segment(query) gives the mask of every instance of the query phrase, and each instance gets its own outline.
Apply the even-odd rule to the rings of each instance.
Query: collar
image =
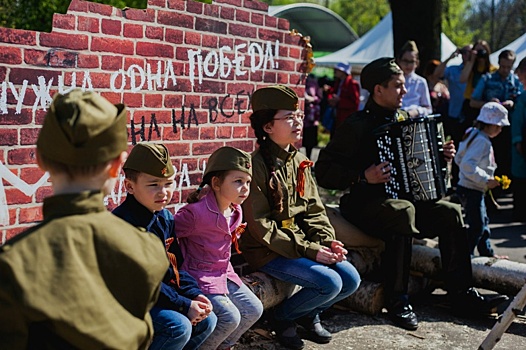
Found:
[[[273,140],[268,139],[270,153],[275,156],[284,163],[285,163],[293,159],[298,151],[297,150],[293,145],[290,145],[289,150],[288,152],[272,141]]]
[[[155,216],[159,215],[160,211],[155,213],[154,213],[149,210],[143,205],[137,201],[133,195],[128,193],[124,203],[127,207],[127,211],[128,211],[134,214],[129,217],[133,220],[133,225],[147,228],[152,221]]]
[[[43,208],[44,219],[47,220],[54,218],[63,217],[73,215],[102,212],[107,210],[103,203],[104,196],[101,191],[86,191],[78,193],[56,195],[44,199]]]
[[[386,122],[393,122],[397,121],[400,116],[407,120],[407,118],[404,112],[398,109],[392,110],[393,109],[388,109],[379,105],[375,102],[373,98],[369,98],[365,106],[364,111],[369,115],[373,117],[379,124],[383,124]]]
[[[209,191],[204,198],[205,198],[206,204],[207,209],[212,212],[218,215],[223,215],[219,211],[215,194],[212,189],[209,189]],[[241,214],[241,210],[239,205],[235,204],[231,204],[233,208],[233,218],[232,222],[236,222]]]

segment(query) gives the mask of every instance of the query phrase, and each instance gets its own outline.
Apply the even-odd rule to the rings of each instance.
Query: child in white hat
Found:
[[[466,213],[466,221],[469,226],[468,235],[471,255],[473,256],[475,246],[481,256],[504,258],[508,257],[495,255],[489,240],[490,236],[489,221],[485,204],[484,197],[486,190],[500,186],[500,182],[494,179],[494,175],[497,165],[495,161],[493,148],[490,139],[496,137],[502,130],[502,126],[510,126],[507,109],[497,102],[488,102],[482,107],[474,127],[469,130],[460,145],[454,160],[459,167],[459,179],[457,187],[457,192]]]

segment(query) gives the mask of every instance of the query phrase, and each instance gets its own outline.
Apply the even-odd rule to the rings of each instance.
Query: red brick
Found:
[[[86,1],[76,0],[72,0],[69,6],[68,11],[74,11],[83,12],[87,12],[88,10],[88,2]]]
[[[203,34],[202,37],[202,46],[214,48],[217,48],[218,46],[218,36],[216,35],[211,35]]]
[[[36,183],[44,176],[45,172],[40,169],[36,166],[28,166],[30,167],[25,167],[20,169],[20,178],[24,181],[29,184],[33,184]]]
[[[264,82],[269,83],[274,83],[276,80],[276,73],[267,71],[264,75]]]
[[[16,224],[17,220],[17,209],[10,209],[8,210],[9,214],[9,225],[11,226]]]
[[[262,14],[256,13],[252,13],[251,16],[251,23],[257,25],[263,25],[264,23],[264,15]]]
[[[277,23],[277,28],[281,30],[287,30],[287,32],[290,28],[290,22],[287,20],[283,18],[279,18],[268,16],[266,18],[266,26],[272,27],[276,27],[276,21]]]
[[[96,3],[88,2],[88,8],[89,12],[94,13],[95,13],[106,16],[111,16],[113,11],[113,7],[108,5]]]
[[[22,51],[20,48],[12,47],[4,47],[0,46],[0,63],[13,64],[11,65],[21,64],[22,62]]]
[[[4,81],[6,79],[7,71],[7,67],[3,66],[5,67],[0,67],[0,81]]]
[[[41,32],[39,39],[40,45],[49,47],[58,48],[63,48],[75,50],[84,50],[88,49],[88,38],[86,35],[78,34],[71,34],[52,32],[54,33],[47,33]]]
[[[107,91],[103,91],[99,93],[109,101],[114,104],[118,104],[122,103],[122,93],[112,92]]]
[[[222,142],[201,142],[197,143],[193,143],[192,151],[192,155],[209,155],[214,152],[217,148],[221,147],[225,144]]]
[[[15,44],[26,45],[36,45],[36,32],[34,31],[16,29],[4,28],[0,28],[0,42]]]
[[[289,54],[288,56],[289,58],[298,59],[300,58],[302,53],[303,49],[298,47],[291,47],[289,50]]]
[[[120,54],[129,55],[134,54],[134,45],[131,41],[112,38],[102,37],[93,37],[91,44],[91,51],[112,52]]]
[[[21,110],[21,114],[15,114],[15,108],[9,108],[7,114],[0,114],[0,125],[26,125],[32,123],[32,110],[29,108],[24,108]]]
[[[259,39],[273,41],[278,40],[283,43],[283,33],[275,30],[266,29],[264,28],[260,28],[259,31]]]
[[[148,57],[161,57],[174,58],[174,47],[170,45],[153,43],[151,42],[137,42],[136,54]]]
[[[250,18],[251,12],[247,11],[243,9],[236,9],[235,16],[236,21],[239,22],[243,22],[248,23],[250,22]]]
[[[36,191],[35,198],[37,203],[41,203],[43,200],[45,198],[49,197],[53,195],[53,191],[51,186],[42,186]]]
[[[196,32],[186,32],[185,35],[185,44],[192,45],[201,45],[201,34]]]
[[[68,51],[58,50],[50,50],[48,53],[48,66],[54,67],[67,68],[75,68],[77,61],[77,53]]]
[[[8,240],[25,231],[30,226],[26,226],[24,227],[10,228],[5,230],[6,232],[6,239]]]
[[[102,19],[101,24],[101,31],[103,34],[114,35],[118,36],[121,35],[122,26],[122,22],[121,21],[106,19]]]
[[[9,205],[28,204],[32,202],[32,200],[31,196],[27,196],[21,191],[15,188],[10,187],[6,187],[8,188],[5,188],[5,193],[8,206]]]
[[[181,133],[179,132],[175,133],[172,126],[168,127],[163,127],[162,130],[162,140],[166,142],[167,141],[179,141],[181,138]]]
[[[234,40],[233,38],[225,37],[220,37],[219,40],[219,47],[227,46],[232,47],[234,46]]]
[[[196,1],[187,1],[186,11],[190,13],[198,14],[202,14],[203,12],[203,8],[204,4]]]
[[[128,8],[130,9],[123,10],[122,13],[124,18],[137,21],[148,22],[153,22],[155,17],[155,10],[151,9],[136,9]]]
[[[182,95],[180,94],[166,94],[165,97],[164,103],[164,107],[169,108],[180,108],[182,105]]]
[[[77,29],[80,31],[85,31],[93,33],[98,33],[100,28],[99,18],[85,17],[78,17],[77,22]]]
[[[144,106],[143,105],[142,94],[138,93],[124,93],[123,96],[123,103],[127,106],[131,108],[135,108]]]
[[[57,28],[69,30],[73,30],[75,29],[75,25],[76,19],[74,15],[66,14],[61,14],[55,13],[53,16],[53,25],[52,23],[53,28]]]
[[[267,11],[268,13],[268,4],[260,1],[258,0],[244,0],[244,7],[256,10],[260,10],[266,13]]]
[[[24,62],[31,65],[38,66],[46,66],[48,63],[48,51],[39,50],[31,49],[25,49],[24,52]]]
[[[204,7],[204,15],[212,17],[219,18],[220,17],[219,13],[220,14],[221,7],[216,4],[212,3],[213,4],[208,4],[205,6]]]
[[[159,94],[155,94],[148,93],[144,94],[144,105],[145,107],[156,108],[162,108],[163,104],[162,99],[163,99],[163,95]]]
[[[176,44],[182,44],[183,42],[184,32],[181,30],[166,28],[165,35],[165,40],[168,42]]]
[[[194,28],[194,17],[191,15],[176,13],[169,11],[158,11],[158,17],[157,19],[158,23],[168,25],[192,29]]]
[[[7,159],[9,164],[17,165],[21,165],[34,164],[36,159],[35,154],[35,147],[31,147],[29,148],[21,148],[9,150]]]
[[[224,19],[231,20],[233,20],[235,17],[235,9],[233,8],[225,7],[221,7],[220,10],[220,17]]]
[[[244,126],[240,127],[234,127],[233,130],[232,137],[233,139],[246,138],[248,137],[248,127]]]
[[[198,92],[208,93],[219,94],[224,94],[226,89],[226,85],[224,81],[203,80],[203,83],[195,86],[195,91]]]
[[[216,3],[221,3],[226,4],[233,5],[237,7],[242,7],[243,3],[242,4],[242,0],[215,0]]]
[[[142,25],[126,23],[124,25],[123,34],[125,37],[136,38],[143,38],[144,34],[143,35],[144,29]]]
[[[91,72],[90,75],[93,86],[96,89],[106,88],[110,88],[110,80],[111,74],[109,73]]]
[[[21,128],[20,131],[20,145],[32,145],[36,144],[36,142],[38,135],[40,131],[40,128]]]
[[[185,10],[185,5],[187,2],[187,0],[168,0],[167,3],[167,7],[171,9],[181,10],[181,11]],[[151,1],[153,0],[148,0]]]
[[[162,40],[163,38],[163,27],[159,27],[147,26],[145,31],[146,35],[147,38],[152,39]]]
[[[244,37],[255,38],[257,37],[257,28],[244,25],[242,25],[234,23],[230,23],[229,25],[229,29],[228,34],[231,35]]]
[[[77,60],[77,67],[80,68],[98,68],[100,65],[99,60],[99,56],[97,55],[81,54],[79,54]]]
[[[221,34],[227,34],[227,23],[210,19],[203,18],[197,17],[196,19],[195,26],[195,30],[200,31],[204,31]]]
[[[253,140],[233,140],[228,143],[228,144],[233,147],[243,150],[244,150],[250,153],[255,147],[255,141]]]
[[[204,140],[211,140],[216,138],[216,131],[217,127],[215,126],[211,126],[213,127],[200,127],[199,138],[199,139]]]
[[[137,65],[143,69],[144,71],[145,67],[145,61],[143,58],[137,57],[125,57],[124,67],[124,71],[125,69],[127,71],[131,65]]]
[[[17,129],[8,129],[4,127],[1,132],[2,136],[0,138],[0,146],[10,146],[17,145],[18,143],[18,133]]]
[[[114,55],[108,56],[104,55],[106,56],[102,56],[102,63],[101,68],[105,70],[109,70],[116,71],[122,68],[123,66],[123,60],[121,56],[116,56]]]
[[[232,127],[226,126],[222,126],[218,128],[217,133],[217,138],[222,139],[228,139],[232,138]]]
[[[40,206],[36,207],[24,208],[20,208],[19,219],[19,223],[32,223],[43,220],[42,208],[43,207]]]
[[[183,133],[182,134],[182,139],[185,140],[197,140],[199,136],[199,129],[196,125],[192,123],[189,128],[184,129]],[[186,124],[185,122],[186,126],[188,126],[187,122]]]

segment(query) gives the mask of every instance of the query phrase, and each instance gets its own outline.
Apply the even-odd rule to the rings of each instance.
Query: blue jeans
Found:
[[[194,327],[186,316],[178,312],[172,310],[164,309],[157,307],[153,307],[150,312],[152,318],[154,330],[154,338],[148,350],[182,350],[191,350],[198,349],[205,340],[212,332],[216,326],[217,318],[213,312]]]
[[[277,279],[295,284],[302,287],[299,291],[284,301],[275,308],[274,315],[277,320],[292,321],[303,316],[314,317],[334,304],[350,295],[356,291],[360,283],[360,278],[359,274],[353,265],[346,261],[327,266],[319,263],[307,258],[290,259],[282,257],[277,257],[259,269]]]
[[[261,302],[253,292],[248,287],[243,284],[239,286],[230,280],[226,280],[229,294],[205,294],[212,302],[214,312],[217,316],[218,321],[215,329],[212,334],[208,337],[201,347],[200,350],[208,350],[225,349],[234,346],[238,340],[261,316],[263,312],[263,306]]]
[[[489,220],[484,198],[484,193],[480,191],[466,188],[461,186],[457,186],[457,193],[465,211],[466,218],[466,222],[469,226],[467,230],[468,234],[469,252],[473,257],[475,246],[481,256],[493,256],[494,252],[491,246],[490,241],[491,232],[489,226]]]

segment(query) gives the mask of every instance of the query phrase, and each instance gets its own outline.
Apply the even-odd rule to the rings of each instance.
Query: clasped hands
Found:
[[[211,301],[207,297],[203,295],[199,295],[191,301],[190,307],[187,316],[192,324],[194,326],[203,320],[208,317],[208,315],[212,312],[213,308]]]
[[[320,263],[327,265],[329,265],[347,260],[346,254],[349,252],[344,248],[343,243],[337,240],[333,240],[330,247],[322,247],[318,252],[315,260]]]

